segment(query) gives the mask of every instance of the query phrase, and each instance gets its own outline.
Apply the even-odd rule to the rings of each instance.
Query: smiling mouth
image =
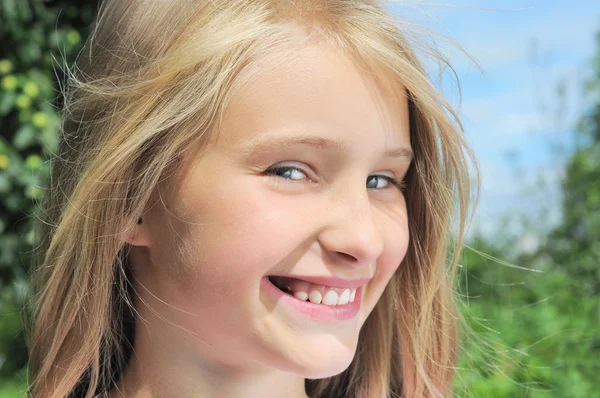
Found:
[[[303,280],[289,277],[277,276],[268,276],[269,281],[282,292],[302,301],[309,301],[314,304],[321,304],[331,306],[340,306],[349,304],[354,302],[355,298],[356,292],[359,287],[349,288],[339,288],[316,284]]]

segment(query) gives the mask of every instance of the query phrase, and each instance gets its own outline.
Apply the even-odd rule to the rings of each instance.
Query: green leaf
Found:
[[[27,390],[27,386],[25,381],[14,380],[10,381],[2,382],[2,387],[0,387],[0,398],[15,398],[24,396]]]
[[[21,185],[29,187],[30,186],[36,186],[40,184],[39,178],[38,174],[33,172],[25,167],[24,167],[20,169],[17,176],[17,180]]]
[[[36,170],[37,169],[41,166],[43,162],[40,156],[34,154],[28,156],[25,161],[25,165],[28,169],[32,170]]]
[[[44,196],[45,192],[43,189],[37,186],[36,186],[31,185],[27,187],[25,191],[25,195],[29,198],[34,199],[40,199]]]
[[[13,109],[17,95],[13,92],[7,92],[5,91],[0,94],[0,116],[5,116]]]
[[[7,209],[12,212],[16,212],[20,210],[22,205],[23,198],[19,193],[12,191],[14,192],[9,193],[5,198],[4,203]]]
[[[81,36],[78,31],[72,29],[67,32],[66,36],[66,40],[73,46],[79,44],[81,41]]]
[[[28,77],[31,81],[35,82],[38,86],[40,91],[40,95],[43,97],[51,97],[55,95],[56,91],[49,76],[53,76],[47,72],[44,73],[36,69],[33,69],[28,72]],[[56,112],[55,110],[52,111]]]
[[[12,186],[11,180],[8,175],[8,174],[4,172],[0,172],[0,193],[5,194],[3,193],[7,193],[11,190]]]
[[[17,0],[2,0],[2,4],[4,11],[5,16],[10,20],[16,20],[18,16],[17,12],[16,3]]]
[[[10,73],[13,69],[13,67],[12,62],[8,59],[3,59],[1,60],[0,61],[0,74],[2,75]]]
[[[35,43],[31,42],[24,44],[19,48],[21,57],[23,58],[25,62],[32,63],[41,59],[42,53],[41,49],[39,45]]]
[[[51,153],[55,153],[58,148],[58,133],[55,125],[51,124],[46,128],[42,132],[40,138],[40,142],[44,147],[47,150]]]
[[[10,164],[10,160],[8,156],[7,157],[4,153],[0,153],[0,170],[3,170],[8,168]]]
[[[18,78],[13,75],[7,75],[2,78],[1,82],[1,86],[4,91],[12,92],[13,91],[18,87],[19,83]]]
[[[30,97],[35,98],[33,97],[37,97],[39,94],[39,87],[36,82],[29,80],[24,84],[23,88],[23,92]]]
[[[31,121],[34,126],[38,128],[42,128],[47,127],[49,123],[49,119],[48,115],[43,112],[34,112],[32,116]]]
[[[34,143],[35,135],[35,129],[30,125],[28,124],[23,126],[18,130],[13,139],[13,144],[16,149],[22,150],[28,147]]]
[[[19,18],[21,21],[28,22],[30,21],[32,17],[31,12],[29,5],[27,1],[20,1],[17,3],[18,15],[19,13]]]
[[[23,94],[19,94],[16,98],[15,103],[15,105],[19,108],[24,110],[29,108],[31,105],[31,98],[28,96]]]

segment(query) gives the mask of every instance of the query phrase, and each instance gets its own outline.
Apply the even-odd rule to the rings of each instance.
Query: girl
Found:
[[[101,6],[95,28],[79,58],[67,92],[60,148],[55,159],[40,225],[40,262],[35,279],[35,308],[30,343],[30,394],[35,397],[450,397],[459,344],[452,281],[462,239],[469,191],[465,147],[458,118],[427,78],[402,27],[376,0],[129,1],[107,0]],[[453,204],[458,203],[459,231],[450,260],[448,232]]]

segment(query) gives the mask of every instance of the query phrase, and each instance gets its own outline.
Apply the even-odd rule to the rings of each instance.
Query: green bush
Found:
[[[51,4],[42,0],[0,0],[0,44],[0,176],[0,387],[0,396],[13,396],[9,391],[19,391],[24,385],[24,373],[17,373],[23,370],[27,362],[27,356],[21,324],[21,310],[28,293],[26,281],[30,254],[35,248],[35,240],[30,220],[38,214],[37,204],[44,194],[44,185],[48,172],[47,159],[56,151],[59,123],[58,109],[62,106],[60,88],[64,81],[63,62],[72,63],[81,46],[97,4],[93,1],[58,1]],[[8,381],[16,377],[18,381]]]
[[[541,237],[542,244],[536,252],[511,256],[518,244],[518,237],[499,244],[506,239],[501,232],[494,243],[479,240],[474,243],[476,250],[500,259],[507,259],[520,268],[490,260],[472,250],[467,250],[463,258],[464,274],[460,279],[462,292],[471,296],[463,314],[471,326],[483,340],[467,341],[466,353],[462,358],[457,385],[458,396],[465,396],[467,387],[475,397],[600,397],[600,263],[600,103],[593,103],[582,117],[577,130],[579,144],[566,163],[562,191],[562,222],[546,236]],[[597,54],[594,61],[595,73],[588,86],[590,98],[600,99],[600,32],[597,36]]]

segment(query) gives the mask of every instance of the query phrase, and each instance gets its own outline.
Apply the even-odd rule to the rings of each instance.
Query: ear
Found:
[[[129,235],[125,238],[125,242],[133,246],[150,246],[150,238],[149,233],[148,222],[144,223],[141,217],[139,217],[137,225],[133,229]]]

